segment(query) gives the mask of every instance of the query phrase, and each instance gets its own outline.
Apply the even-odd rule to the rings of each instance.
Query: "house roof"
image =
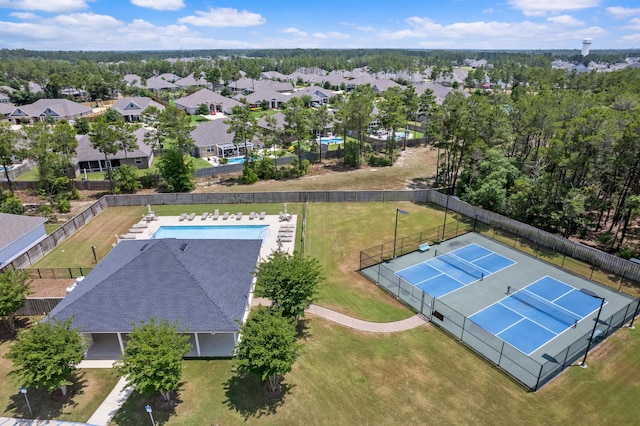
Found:
[[[318,101],[329,98],[334,95],[332,92],[321,87],[317,86],[309,86],[297,91],[292,94],[292,97],[301,97],[307,95],[312,97],[312,101]]]
[[[112,108],[117,111],[120,115],[124,116],[139,115],[150,106],[154,106],[160,111],[164,110],[164,106],[147,97],[134,97],[132,98],[124,98],[120,99],[112,105]]]
[[[446,87],[441,84],[433,82],[425,82],[423,83],[419,83],[414,85],[415,91],[418,96],[422,95],[426,89],[431,89],[435,98],[436,103],[441,104],[449,93],[453,91],[450,88]]]
[[[152,77],[146,80],[146,88],[152,90],[171,89],[175,89],[179,87],[177,85],[160,77]]]
[[[196,108],[202,104],[209,104],[222,105],[226,107],[232,107],[240,104],[239,102],[233,99],[225,97],[208,89],[202,89],[188,96],[176,100],[174,104],[189,108]]]
[[[14,108],[14,111],[9,115],[13,117],[37,117],[44,116],[73,117],[80,115],[91,113],[92,109],[81,104],[64,99],[40,99],[33,103]]]
[[[190,133],[196,147],[201,147],[233,143],[234,133],[226,133],[230,126],[224,123],[227,120],[220,119],[209,121],[200,124],[199,126]]]
[[[76,150],[76,161],[93,161],[104,160],[104,154],[91,146],[90,135],[76,135],[76,139],[78,140],[78,146]],[[142,127],[134,131],[137,140],[138,148],[126,153],[126,158],[149,157],[152,151],[152,147],[144,143],[144,136],[150,129]],[[120,151],[114,155],[108,155],[108,159],[125,159],[125,151]]]
[[[0,103],[0,114],[7,115],[8,115],[15,110],[16,106],[14,104],[10,103]]]
[[[61,320],[71,317],[73,326],[78,327],[84,332],[130,332],[135,325],[154,317],[172,322],[177,320],[183,330],[191,332],[237,332],[242,319],[250,292],[261,245],[261,240],[199,240],[159,239],[153,240],[121,241],[72,292],[51,311],[51,317]]]
[[[47,219],[39,217],[35,217],[20,215],[0,213],[0,250],[6,247],[29,232],[45,223]]]
[[[201,77],[197,79],[195,78],[193,73],[183,78],[181,78],[173,82],[178,86],[182,87],[201,86],[207,86],[207,81],[203,78]]]
[[[270,116],[276,119],[276,128],[280,130],[284,130],[285,126],[285,116],[282,112],[278,112]],[[257,123],[259,127],[267,129],[268,128],[266,120],[266,116],[262,116],[258,121],[258,123]]]
[[[268,101],[275,100],[278,102],[285,102],[290,99],[290,96],[270,89],[261,89],[247,95],[246,96],[241,94],[235,96],[236,99],[246,98],[247,102],[251,104],[259,104],[261,101],[266,100]]]
[[[129,85],[133,85],[137,87],[144,87],[142,84],[142,79],[143,78],[138,75],[134,74],[128,74],[123,77],[123,80]]]

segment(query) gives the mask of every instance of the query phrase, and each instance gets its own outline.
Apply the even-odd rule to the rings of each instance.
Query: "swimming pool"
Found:
[[[333,137],[329,138],[327,137],[323,137],[325,138],[320,138],[320,143],[325,145],[332,144],[341,144],[343,141],[344,140],[340,137]]]
[[[228,161],[227,160],[227,164],[240,164],[244,163],[245,158],[243,157],[226,157]]]
[[[264,239],[268,233],[268,225],[231,225],[227,226],[161,226],[150,239],[176,238],[179,239],[226,239],[251,240]]]

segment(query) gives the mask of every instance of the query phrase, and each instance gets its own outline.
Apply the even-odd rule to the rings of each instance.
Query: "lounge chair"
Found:
[[[236,217],[236,220],[241,220],[241,219],[243,215],[243,213],[241,212],[239,212]]]
[[[256,213],[255,212],[250,212],[249,219],[249,220],[253,220],[256,216]]]
[[[134,228],[148,228],[148,223],[137,223],[132,226]]]
[[[264,220],[266,215],[266,212],[260,212],[259,218],[260,220]]]
[[[229,214],[229,212],[225,212],[223,216],[223,220],[227,220],[229,217],[230,212]]]
[[[188,221],[192,221],[195,218],[196,214],[197,213],[193,213],[189,214],[189,215],[187,219]]]
[[[182,213],[179,218],[179,221],[184,221],[187,215],[186,213]]]
[[[291,229],[289,228],[295,228],[296,225],[292,224],[284,224],[280,225],[281,230],[283,228],[287,229],[287,228]]]
[[[201,217],[201,220],[205,220],[209,215],[209,213],[208,212],[204,212]]]
[[[132,234],[135,233],[143,233],[144,231],[144,229],[142,228],[130,228],[128,232]]]
[[[124,239],[129,240],[136,239],[136,235],[134,234],[124,234],[119,236],[120,239]]]
[[[291,242],[294,240],[290,237],[283,237],[279,239],[281,243],[282,242]]]
[[[219,217],[219,211],[220,210],[216,209],[213,214],[212,217],[213,220],[217,220]]]

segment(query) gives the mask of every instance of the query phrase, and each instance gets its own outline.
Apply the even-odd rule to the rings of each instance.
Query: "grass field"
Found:
[[[51,399],[49,393],[44,389],[28,389],[28,396],[35,418],[42,419],[61,419],[82,422],[87,421],[118,381],[118,377],[112,369],[84,369],[79,371],[75,379],[75,394],[68,403],[57,403]],[[8,374],[12,367],[12,361],[3,358],[12,342],[0,340],[0,416],[30,418],[24,397],[19,391],[20,385],[18,378]]]
[[[635,367],[640,361],[640,333],[636,330],[622,329],[590,353],[587,369],[571,367],[536,393],[528,392],[443,331],[429,324],[403,333],[376,335],[354,331],[308,315],[307,331],[301,356],[285,379],[288,390],[282,400],[266,400],[261,393],[260,385],[256,380],[235,378],[231,360],[185,361],[183,380],[179,390],[180,405],[170,414],[153,411],[158,425],[258,424],[281,425],[423,424],[427,423],[512,425],[565,424],[634,424],[640,414],[640,371]],[[412,312],[357,273],[360,250],[393,240],[396,207],[409,211],[398,223],[398,237],[441,225],[444,211],[411,203],[320,203],[307,205],[307,225],[305,255],[318,258],[324,269],[325,281],[321,287],[319,304],[359,318],[375,321],[387,321],[409,317]],[[216,185],[199,190],[224,191],[262,191],[326,189],[401,189],[420,186],[433,172],[433,151],[421,149],[405,151],[399,161],[402,167],[350,170],[288,181],[261,183],[252,186]],[[146,211],[146,207],[109,208],[35,266],[93,266],[91,246],[96,246],[100,259],[109,251],[115,233],[125,232]],[[265,211],[273,215],[282,210],[282,205],[232,205],[152,206],[158,215],[178,215],[183,212],[224,211]],[[153,400],[134,393],[113,421],[117,425],[133,425],[151,423],[143,407]],[[571,261],[554,254],[538,253],[553,263],[571,265]],[[516,248],[534,254],[538,249],[516,241]],[[287,204],[288,211],[301,214],[303,205]],[[497,235],[497,240],[513,246],[513,240]],[[588,273],[583,264],[574,264],[575,268]]]

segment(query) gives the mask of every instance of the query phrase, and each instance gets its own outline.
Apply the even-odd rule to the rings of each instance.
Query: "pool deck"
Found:
[[[286,253],[293,254],[295,244],[297,221],[297,215],[288,215],[289,220],[280,220],[280,215],[265,215],[264,219],[260,221],[258,212],[253,220],[248,212],[242,212],[242,217],[238,219],[238,212],[229,215],[227,219],[223,219],[224,212],[220,212],[218,219],[214,221],[211,215],[202,221],[202,215],[197,215],[191,220],[185,219],[181,221],[179,216],[156,216],[153,220],[147,221],[145,217],[131,228],[131,232],[125,235],[116,235],[116,243],[123,240],[149,240],[161,226],[234,226],[243,225],[268,226],[268,232],[262,243],[260,254],[260,260],[265,262],[271,254],[279,249]]]

